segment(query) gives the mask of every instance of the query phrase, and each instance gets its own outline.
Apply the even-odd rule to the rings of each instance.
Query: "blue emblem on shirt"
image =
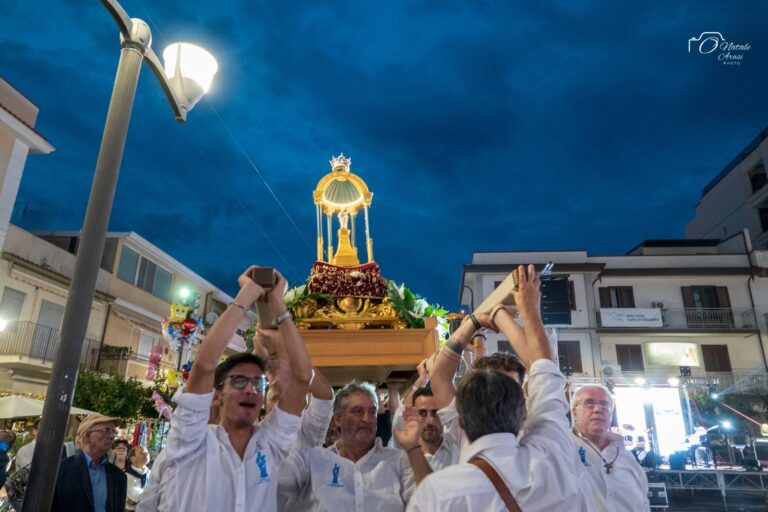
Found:
[[[260,472],[260,481],[268,481],[269,479],[266,462],[266,458],[264,454],[258,451],[256,459],[256,464],[258,465]]]
[[[338,464],[334,464],[332,471],[332,480],[329,485],[331,486],[338,487],[344,487],[342,486],[344,485],[339,482],[340,472],[340,467]]]
[[[588,463],[586,457],[586,452],[584,448],[585,447],[580,447],[579,450],[579,455],[580,459],[584,466],[589,467],[592,465]]]

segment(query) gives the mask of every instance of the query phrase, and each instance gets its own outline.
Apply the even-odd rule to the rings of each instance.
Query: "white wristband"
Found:
[[[285,311],[278,316],[276,318],[276,324],[279,325],[289,318],[293,318],[291,313],[290,310],[286,309],[286,311]]]

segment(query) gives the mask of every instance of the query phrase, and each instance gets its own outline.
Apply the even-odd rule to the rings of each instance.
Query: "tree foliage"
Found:
[[[126,419],[135,419],[141,417],[156,417],[157,414],[152,396],[152,390],[163,384],[164,377],[159,373],[152,388],[147,388],[136,378],[123,379],[118,376],[105,376],[100,373],[86,370],[81,368],[79,372],[73,403],[74,406],[98,412],[105,415],[118,417]],[[158,389],[170,404],[169,390],[166,386],[165,389]]]

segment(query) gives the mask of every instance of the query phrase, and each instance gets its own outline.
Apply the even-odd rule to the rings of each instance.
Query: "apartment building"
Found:
[[[39,108],[0,76],[0,249],[3,244],[28,154],[47,154],[54,151],[54,147],[35,129]]]
[[[686,238],[697,239],[707,238],[724,239],[748,228],[752,243],[756,249],[768,249],[768,185],[768,177],[765,166],[768,159],[768,127],[760,133],[704,187],[693,219],[686,225],[685,232]]]
[[[149,351],[161,336],[161,321],[169,315],[171,303],[178,301],[183,290],[191,294],[199,294],[201,315],[206,326],[210,326],[231,301],[231,297],[137,234],[132,233],[108,233],[81,358],[82,364],[87,368],[128,377],[144,378],[147,372]],[[33,234],[9,223],[0,261],[0,390],[22,393],[45,393],[54,355],[59,346],[59,331],[63,316],[78,243],[78,234],[70,232],[50,232]],[[180,354],[166,349],[161,365],[172,370],[191,357],[188,349]],[[242,339],[237,335],[230,343],[230,351],[240,351],[245,347]],[[241,327],[245,329],[251,320],[245,319]]]
[[[641,379],[651,385],[667,385],[668,380],[680,377],[681,367],[690,367],[693,380],[722,387],[753,385],[768,392],[766,385],[766,313],[768,309],[768,252],[753,250],[747,234],[742,232],[724,240],[647,240],[622,256],[593,256],[584,251],[530,252],[476,252],[462,270],[459,300],[470,307],[479,305],[518,264],[534,263],[539,270],[550,261],[554,263],[551,279],[567,281],[566,293],[544,293],[543,308],[546,323],[557,330],[560,367],[573,375],[573,380],[629,384]],[[509,350],[508,341],[498,336],[489,336],[489,350]]]

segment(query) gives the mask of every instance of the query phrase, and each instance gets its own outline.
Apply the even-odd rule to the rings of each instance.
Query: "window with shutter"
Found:
[[[623,371],[644,371],[642,351],[641,345],[620,345],[616,344],[617,360]]]
[[[728,349],[727,345],[703,345],[701,346],[704,363],[705,371],[710,372],[731,372],[732,370]]]
[[[569,366],[571,367],[574,373],[583,373],[579,341],[565,340],[558,340],[558,355],[560,370],[563,371],[564,367]]]
[[[26,295],[27,294],[9,287],[5,287],[3,291],[2,299],[0,302],[0,319],[10,322],[19,320],[21,318],[21,314]]]

